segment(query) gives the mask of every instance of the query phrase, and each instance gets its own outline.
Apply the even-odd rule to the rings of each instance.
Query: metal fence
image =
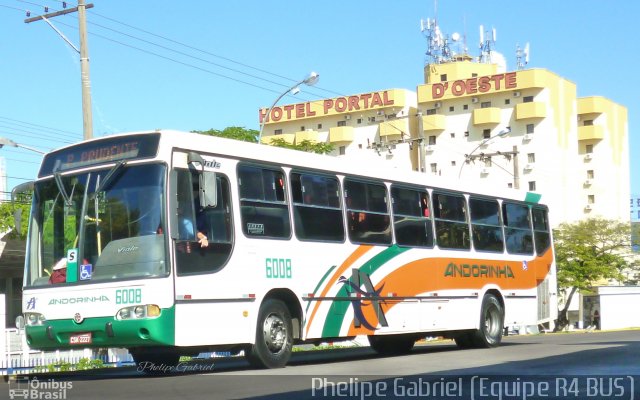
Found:
[[[6,329],[5,339],[6,343],[4,355],[0,355],[0,375],[22,374],[40,372],[49,372],[73,370],[80,368],[87,368],[99,366],[114,367],[133,365],[133,359],[126,349],[107,349],[101,350],[85,348],[62,351],[44,351],[32,350],[27,346],[24,330],[12,329]]]

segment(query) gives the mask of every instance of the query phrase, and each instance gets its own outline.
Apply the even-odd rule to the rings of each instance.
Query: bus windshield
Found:
[[[117,279],[127,279],[167,275],[168,271],[166,260],[164,228],[162,208],[165,182],[165,166],[160,164],[130,166],[120,163],[114,167],[101,170],[61,176],[36,183],[34,190],[34,205],[30,227],[30,246],[28,250],[26,281],[27,286],[37,286],[53,284],[75,284]],[[74,263],[72,257],[78,258]]]

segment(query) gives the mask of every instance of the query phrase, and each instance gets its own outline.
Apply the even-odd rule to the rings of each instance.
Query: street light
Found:
[[[495,135],[485,139],[468,154],[465,155],[465,159],[463,163],[460,168],[458,178],[460,178],[463,167],[472,159],[472,156],[476,150],[477,150],[482,146],[486,144],[496,138],[501,138],[507,136],[511,131],[511,127],[506,127],[499,132]]]
[[[46,153],[42,151],[29,146],[20,144],[13,141],[7,138],[0,137],[0,148],[1,148],[6,145],[7,146],[13,147],[22,148],[41,154],[45,154]]]
[[[261,139],[264,127],[266,121],[269,117],[272,110],[281,98],[289,93],[296,94],[300,91],[299,86],[303,84],[308,86],[312,86],[316,84],[319,79],[319,75],[315,72],[310,72],[309,76],[297,83],[288,89],[278,97],[268,109],[260,125],[260,128],[258,140],[258,144],[261,144]]]

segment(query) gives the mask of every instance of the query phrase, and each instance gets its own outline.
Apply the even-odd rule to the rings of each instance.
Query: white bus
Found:
[[[80,347],[127,348],[136,362],[176,365],[180,356],[209,351],[244,351],[251,364],[262,368],[284,367],[295,344],[326,342],[366,335],[373,349],[386,353],[408,352],[419,338],[436,335],[454,339],[460,348],[499,346],[505,327],[546,324],[557,317],[555,267],[548,211],[536,193],[466,187],[417,172],[392,169],[379,165],[184,132],[157,131],[114,135],[65,147],[45,155],[35,183],[25,262],[23,309],[28,343],[32,348],[46,350]]]

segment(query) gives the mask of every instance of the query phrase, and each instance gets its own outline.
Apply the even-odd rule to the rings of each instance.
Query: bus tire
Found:
[[[255,343],[248,352],[247,358],[251,365],[258,368],[281,368],[285,366],[291,357],[293,341],[293,329],[291,317],[289,310],[282,301],[271,299],[267,299],[262,304],[259,311],[256,332]]]
[[[415,345],[415,337],[408,335],[369,335],[368,338],[371,348],[379,354],[385,355],[404,354],[409,353]]]
[[[491,293],[487,293],[484,297],[482,303],[480,319],[480,328],[473,333],[472,340],[475,348],[491,348],[499,346],[502,339],[504,324],[504,309],[497,297]]]
[[[142,348],[130,349],[129,351],[136,365],[138,371],[151,375],[166,374],[174,371],[176,366],[179,364],[180,355],[176,352],[168,350],[164,350],[159,348],[150,348],[148,349]]]

